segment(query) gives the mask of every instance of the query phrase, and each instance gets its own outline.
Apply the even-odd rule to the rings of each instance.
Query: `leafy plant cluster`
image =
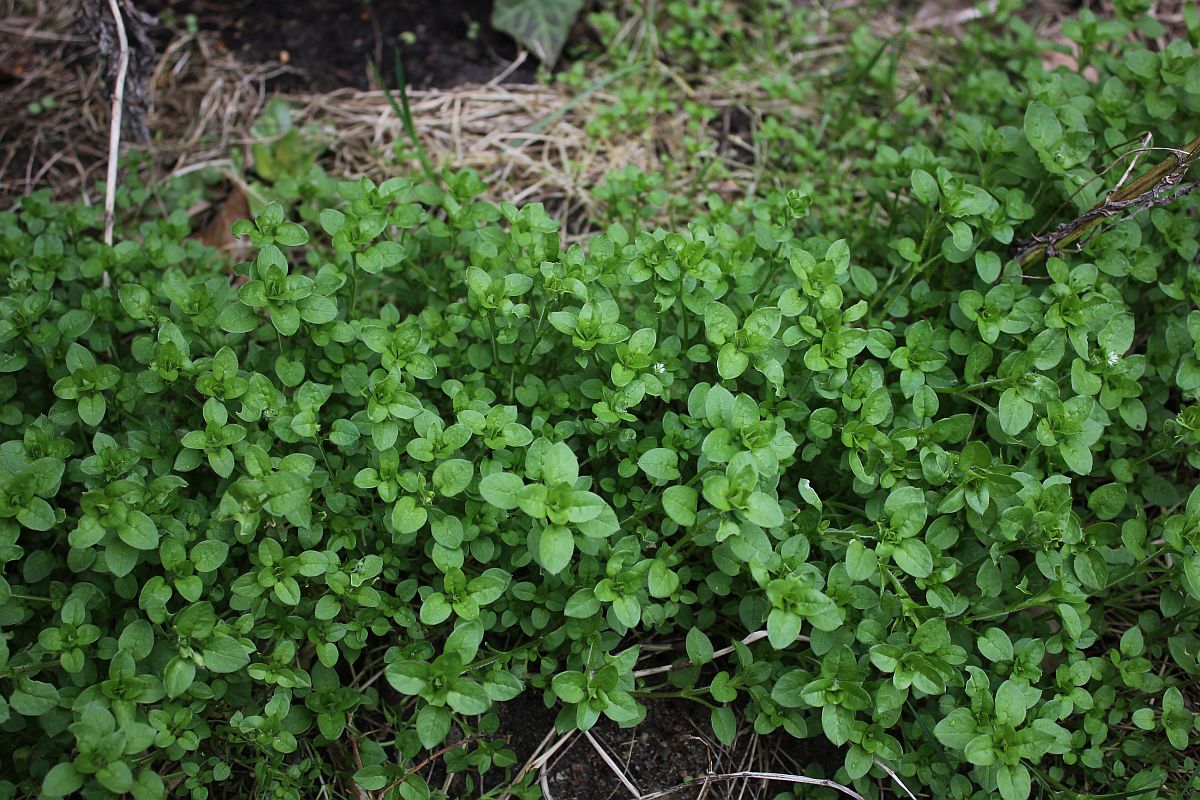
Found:
[[[824,738],[840,755],[835,779],[872,798],[891,791],[887,769],[937,798],[1186,797],[1197,774],[1200,583],[1200,280],[1192,199],[1112,222],[1083,248],[1023,269],[1009,258],[1014,240],[1090,206],[1120,179],[1127,162],[1104,152],[1144,136],[1179,146],[1194,134],[1200,63],[1187,40],[1153,51],[1131,39],[1135,16],[1099,21],[1083,12],[1069,32],[1087,55],[1077,72],[1044,69],[1033,34],[1017,22],[976,35],[952,116],[932,124],[915,98],[894,106],[896,122],[840,112],[767,152],[799,159],[849,152],[865,141],[852,186],[769,189],[736,204],[709,197],[673,230],[644,222],[666,198],[653,177],[626,169],[596,191],[608,214],[585,242],[565,246],[545,208],[486,202],[475,174],[443,170],[438,180],[334,181],[310,163],[272,184],[274,200],[234,229],[255,251],[233,269],[188,236],[188,187],[123,187],[124,237],[114,248],[98,241],[98,210],[30,197],[0,216],[0,398],[0,731],[0,796],[209,796],[231,790],[290,799],[332,791],[409,798],[439,797],[417,770],[435,753],[468,797],[508,784],[517,758],[496,733],[503,702],[546,703],[563,730],[607,719],[634,726],[657,697],[686,698],[710,708],[714,736],[731,742],[742,719],[753,732]],[[892,84],[864,38],[856,98],[868,106]],[[676,661],[641,650],[648,643],[674,645]]]

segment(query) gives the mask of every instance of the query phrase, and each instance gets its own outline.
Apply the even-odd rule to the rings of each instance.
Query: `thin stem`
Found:
[[[719,516],[720,512],[714,510],[709,512],[706,516],[699,520],[693,525],[689,527],[684,536],[674,542],[667,544],[659,553],[657,557],[664,560],[693,539],[714,517]]]
[[[1175,575],[1170,572],[1166,572],[1155,579],[1137,586],[1106,600],[1104,605],[1110,605],[1122,601],[1139,593],[1175,579]],[[1127,574],[1119,580],[1123,580],[1132,576],[1132,574]]]
[[[30,602],[54,602],[52,598],[31,595],[27,595],[13,592],[8,595],[13,598]]]
[[[686,348],[688,339],[688,326],[687,322],[688,316],[688,310],[684,301],[684,285],[685,271],[680,267],[680,273],[678,291],[678,295],[681,311],[682,336],[681,343],[684,348]]]
[[[967,385],[935,389],[937,392],[943,394],[958,394],[975,391],[993,386],[1011,384],[1015,378],[1010,377],[1008,378],[995,378]]]
[[[650,699],[683,699],[693,701],[705,706],[711,709],[716,707],[714,704],[702,698],[691,692],[685,691],[671,691],[667,692],[648,690],[636,690],[630,693],[635,696]]]
[[[416,152],[424,172],[431,181],[440,183],[438,174],[433,168],[426,149],[416,132],[407,95],[407,82],[399,47],[397,46],[394,58],[394,67],[397,89],[400,99],[398,103],[383,79],[378,67],[373,60],[367,59],[376,78],[382,88],[389,104],[397,115]]]
[[[967,624],[1003,616],[1032,608],[1042,604],[1047,600],[1046,594],[1040,594],[1022,602],[997,611],[985,614],[975,615],[964,617],[962,621]]]
[[[896,296],[903,296],[917,275],[923,272],[926,267],[930,265],[925,259],[925,253],[931,239],[933,231],[943,218],[942,212],[936,212],[930,216],[927,222],[918,251],[918,259],[916,263],[911,265],[904,282],[898,290],[891,295]],[[868,317],[874,313],[876,304],[888,294],[888,290],[895,275],[894,270],[884,287],[876,295],[872,300],[868,308]],[[885,313],[890,303],[885,302],[883,309]]]
[[[549,305],[548,299],[544,304],[534,331],[534,338],[531,345],[521,358],[519,365],[515,363],[510,373],[508,397],[511,404],[515,398],[515,378],[517,373],[523,370],[540,342],[544,333],[544,327]]]
[[[485,318],[488,328],[488,333],[491,344],[494,364],[498,369],[500,365],[500,361],[498,353],[498,348],[492,320],[492,314],[487,314]]]

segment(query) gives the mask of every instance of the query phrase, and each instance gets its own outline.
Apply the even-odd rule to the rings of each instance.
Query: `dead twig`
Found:
[[[1127,185],[1114,190],[1085,214],[1060,226],[1048,234],[1034,236],[1018,245],[1015,258],[1021,268],[1025,269],[1047,257],[1055,256],[1071,245],[1082,248],[1082,240],[1105,219],[1121,215],[1130,210],[1145,209],[1166,205],[1194,190],[1197,184],[1182,184],[1183,179],[1191,167],[1200,156],[1200,137],[1196,137],[1182,150],[1174,151],[1154,168]]]
[[[593,748],[622,784],[633,796],[636,800],[640,800],[643,796],[637,787],[600,744],[590,730],[585,730],[584,735]]]
[[[119,47],[117,71],[113,94],[104,210],[105,214],[104,239],[105,244],[111,246],[113,241],[115,202],[122,114],[125,82],[129,59],[129,47],[124,24],[118,0],[109,0],[109,7],[114,19]],[[108,275],[105,271],[103,285],[108,286]]]
[[[911,800],[917,800],[916,796],[907,786],[895,771],[894,771],[878,759],[873,759],[873,763],[891,777],[893,781],[899,785]]]
[[[865,800],[860,794],[850,788],[831,780],[783,773],[747,771],[715,775],[707,775],[700,780],[709,783],[753,779],[819,786],[830,788],[856,800]],[[682,790],[694,787],[698,781],[691,781],[649,794],[641,796],[640,800],[656,800]]]
[[[435,751],[407,771],[401,776],[381,790],[378,796],[382,798],[387,797],[390,792],[410,777],[426,767],[435,760],[448,752],[471,743],[478,737],[474,736],[468,736],[460,741],[444,746]]]
[[[634,678],[646,677],[651,675],[660,674],[686,667],[689,662],[683,661],[678,661],[670,664],[638,670],[633,673]],[[767,637],[767,630],[760,630],[752,633],[740,640],[742,645],[748,645]],[[735,646],[731,645],[712,652],[712,659],[714,660],[734,652]],[[808,637],[797,637],[803,641],[808,641]]]
[[[535,762],[549,743],[553,740],[557,733],[556,729],[551,727],[531,756],[526,761],[510,783],[509,788],[504,791],[497,800],[508,800],[511,795],[511,787],[521,782],[525,776],[532,768]]]

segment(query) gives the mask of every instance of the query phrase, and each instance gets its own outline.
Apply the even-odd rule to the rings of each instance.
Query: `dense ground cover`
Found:
[[[596,135],[637,128],[688,90],[679,73],[757,80],[794,110],[766,114],[754,137],[761,184],[736,201],[663,192],[664,175],[622,170],[597,189],[591,235],[567,244],[544,207],[490,202],[471,171],[410,172],[382,181],[333,178],[311,162],[262,186],[253,218],[233,227],[253,251],[233,266],[190,237],[187,209],[206,190],[203,172],[158,185],[122,184],[119,244],[99,242],[99,210],[28,197],[0,217],[0,398],[0,726],[11,743],[0,756],[0,795],[113,796],[437,797],[421,770],[435,760],[460,776],[454,796],[539,796],[495,732],[500,705],[519,697],[551,707],[560,729],[636,724],[656,698],[684,699],[707,707],[716,739],[729,743],[739,727],[821,739],[837,750],[836,782],[869,798],[910,790],[936,797],[1190,797],[1197,775],[1200,578],[1200,270],[1187,145],[1197,133],[1199,19],[1189,9],[1174,39],[1134,1],[1103,20],[1085,11],[1061,27],[1078,52],[1072,67],[1047,67],[1048,43],[1003,9],[943,49],[858,28],[826,75],[806,74],[787,59],[804,36],[806,15],[766,4],[753,27],[723,3],[672,4],[636,37],[615,12],[594,15],[616,101],[593,118]],[[1165,157],[1168,167],[1150,191],[1106,207],[1085,239],[1047,252],[1017,242],[1076,219]],[[707,159],[709,109],[693,108],[694,159]],[[655,80],[622,66],[645,57],[665,67]]]

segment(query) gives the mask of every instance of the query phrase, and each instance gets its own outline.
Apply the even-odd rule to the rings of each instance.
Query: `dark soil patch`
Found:
[[[843,761],[845,754],[820,737],[797,741],[782,731],[761,738],[744,728],[731,748],[720,745],[712,735],[708,710],[699,704],[673,699],[648,703],[646,720],[634,729],[623,729],[603,717],[591,731],[592,737],[643,795],[696,781],[695,787],[682,788],[670,795],[672,800],[772,797],[790,787],[758,781],[712,783],[706,791],[702,780],[706,773],[719,774],[752,770],[823,776],[833,774]],[[552,756],[542,771],[552,800],[622,800],[631,794],[585,735],[578,732]],[[499,707],[500,725],[496,735],[506,739],[520,766],[545,751],[544,741],[553,728],[556,711],[545,709],[536,693],[528,693]],[[554,732],[550,744],[561,738]]]
[[[372,82],[369,61],[377,62],[388,85],[394,85],[394,55],[401,35],[411,40],[400,47],[408,84],[413,88],[450,87],[466,83],[489,82],[511,64],[518,51],[513,40],[490,27],[492,0],[287,0],[145,0],[140,5],[170,25],[182,25],[186,14],[194,14],[201,30],[216,31],[229,49],[248,62],[283,60],[297,71],[272,79],[271,88],[286,91],[328,91],[344,87],[368,88]],[[536,59],[530,58],[505,79],[511,82],[531,82],[536,74]]]
[[[605,718],[591,730],[591,735],[643,794],[672,787],[713,770],[723,769],[724,749],[713,739],[706,710],[697,704],[676,700],[653,702],[647,707],[647,719],[636,728],[623,729]],[[630,794],[584,734],[575,734],[571,741],[547,766],[547,783],[554,800],[617,800]],[[689,800],[698,796],[699,788],[675,792],[671,797]]]

